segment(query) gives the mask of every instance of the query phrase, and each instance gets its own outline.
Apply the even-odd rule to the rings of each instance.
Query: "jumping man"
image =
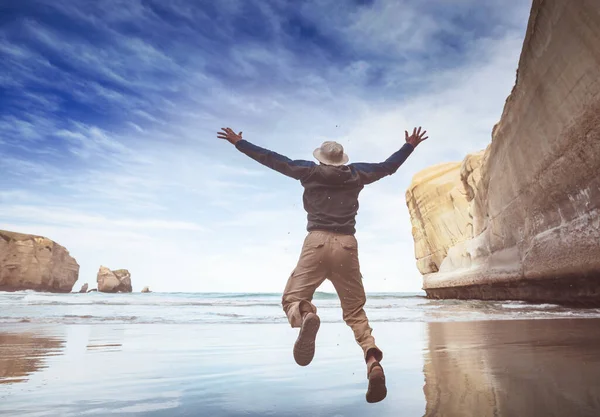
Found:
[[[354,163],[346,165],[349,159],[341,145],[331,141],[325,142],[312,153],[320,164],[311,161],[293,160],[242,139],[242,132],[236,134],[231,128],[224,128],[217,134],[218,138],[227,140],[243,153],[260,163],[285,175],[300,181],[304,189],[303,202],[308,221],[306,236],[297,266],[290,275],[282,297],[282,305],[292,327],[300,329],[293,351],[295,361],[301,366],[309,365],[314,356],[316,335],[320,325],[317,309],[311,302],[316,289],[327,279],[332,282],[340,299],[344,321],[352,328],[356,340],[363,350],[367,368],[368,386],[366,400],[371,403],[383,400],[387,394],[384,372],[380,363],[383,357],[382,351],[377,347],[364,308],[366,298],[359,265],[357,241],[355,237],[355,217],[359,208],[358,197],[364,186],[396,172],[418,144],[427,139],[420,127],[413,129],[411,136],[405,131],[406,144],[382,163]]]

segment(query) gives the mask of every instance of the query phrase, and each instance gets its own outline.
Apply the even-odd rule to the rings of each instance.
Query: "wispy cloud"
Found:
[[[63,207],[44,206],[40,205],[33,206],[21,205],[3,205],[0,209],[0,217],[15,219],[21,219],[30,222],[38,222],[49,224],[61,225],[67,227],[89,226],[151,230],[157,229],[174,230],[199,231],[207,230],[202,226],[191,222],[173,220],[134,218],[111,218],[99,215],[92,215]],[[11,197],[9,193],[3,197]]]
[[[296,259],[306,227],[299,184],[252,162],[225,142],[215,139],[217,130],[227,125],[242,131],[247,139],[296,159],[311,159],[311,151],[323,140],[334,139],[342,142],[353,160],[383,160],[403,143],[403,130],[422,123],[432,136],[406,163],[396,175],[364,190],[358,220],[362,262],[368,290],[419,289],[404,193],[414,172],[436,162],[462,159],[465,153],[484,148],[512,85],[529,5],[521,1],[429,0],[321,1],[297,2],[264,1],[188,2],[130,1],[78,2],[39,0],[14,4],[0,29],[0,89],[0,227],[47,235],[68,247],[82,265],[82,278],[90,281],[100,263],[121,265],[133,271],[135,282],[159,289],[196,290],[280,290]]]

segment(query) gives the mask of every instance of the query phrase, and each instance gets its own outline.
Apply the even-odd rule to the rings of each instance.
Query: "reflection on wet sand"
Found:
[[[425,356],[424,372],[425,376],[426,417],[486,416],[600,416],[600,320],[590,319],[586,320],[543,320],[448,323],[428,323],[429,349]]]
[[[271,415],[285,417],[310,416],[381,417],[390,416],[463,417],[600,416],[600,319],[566,320],[553,320],[429,323],[377,323],[378,339],[386,349],[385,367],[388,380],[388,399],[374,406],[364,401],[365,375],[352,336],[342,323],[325,323],[319,337],[318,355],[310,367],[299,369],[289,354],[297,333],[283,325],[192,326],[188,325],[73,325],[37,326],[24,324],[0,330],[0,415],[29,416],[58,415],[62,416],[101,415],[169,417],[194,415],[222,417]],[[215,354],[223,356],[224,360],[215,360]]]
[[[0,384],[7,384],[26,381],[29,375],[45,367],[45,362],[47,357],[61,354],[64,346],[64,341],[58,338],[41,336],[33,333],[0,333]]]

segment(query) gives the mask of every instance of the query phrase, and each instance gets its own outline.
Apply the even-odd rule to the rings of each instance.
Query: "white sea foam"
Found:
[[[282,309],[280,293],[245,294],[199,293],[104,294],[95,292],[86,294],[56,294],[26,291],[11,293],[0,293],[0,323],[54,323],[77,324],[127,323],[150,324],[184,324],[287,323],[287,319]],[[600,309],[572,309],[553,304],[532,304],[517,301],[443,300],[430,300],[417,293],[407,294],[398,293],[388,294],[369,294],[365,308],[371,322],[411,322],[526,319],[585,318],[600,317]],[[342,314],[339,300],[335,294],[317,293],[313,301],[317,307],[323,323],[342,323]]]

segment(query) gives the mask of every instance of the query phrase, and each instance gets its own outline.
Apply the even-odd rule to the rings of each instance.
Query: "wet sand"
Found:
[[[427,323],[374,323],[375,335],[385,354],[384,363],[388,381],[388,399],[373,405],[365,403],[366,378],[360,350],[353,340],[351,331],[343,324],[323,324],[317,342],[317,354],[312,364],[305,368],[297,367],[290,352],[296,333],[285,324],[226,325],[36,325],[32,324],[4,325],[0,329],[0,416],[35,416],[123,415],[130,416],[346,416],[600,416],[600,319],[562,319]]]

